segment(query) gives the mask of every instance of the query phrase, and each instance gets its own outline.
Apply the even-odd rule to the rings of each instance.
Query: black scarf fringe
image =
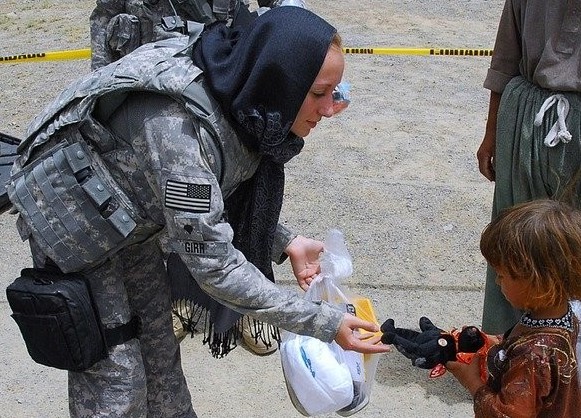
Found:
[[[254,319],[247,316],[243,316],[236,321],[231,328],[224,332],[215,332],[215,328],[210,316],[209,310],[188,300],[181,299],[179,300],[174,300],[172,306],[172,311],[179,319],[184,329],[193,338],[195,334],[200,332],[198,327],[203,327],[203,338],[202,343],[208,346],[211,354],[214,358],[222,358],[238,346],[238,343],[242,337],[243,321],[246,321],[252,337],[257,342],[260,340],[265,346],[269,348],[275,343],[278,345],[281,341],[280,328]]]
[[[277,327],[261,321],[246,316],[241,319],[247,322],[251,337],[254,339],[255,343],[258,343],[259,339],[268,349],[276,342],[278,346],[281,341],[280,329]]]

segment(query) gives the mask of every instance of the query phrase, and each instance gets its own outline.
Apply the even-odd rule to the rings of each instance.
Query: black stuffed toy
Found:
[[[472,356],[467,356],[462,354],[482,352],[488,348],[487,339],[483,333],[475,326],[466,326],[461,331],[455,330],[447,332],[435,326],[429,318],[421,317],[419,321],[420,331],[395,327],[393,318],[387,320],[381,325],[382,336],[381,341],[386,344],[392,344],[401,353],[411,361],[413,366],[425,369],[431,369],[430,377],[437,377],[445,373],[445,364],[449,361],[462,361],[470,363]]]

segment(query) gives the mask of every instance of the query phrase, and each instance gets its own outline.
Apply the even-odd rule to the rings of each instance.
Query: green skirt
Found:
[[[505,88],[499,107],[496,144],[495,165],[496,179],[492,212],[492,219],[503,209],[520,203],[537,199],[549,198],[566,200],[576,205],[580,202],[580,189],[575,178],[581,166],[581,94],[570,92],[555,92],[542,89],[521,77],[515,77]],[[488,266],[486,280],[482,327],[485,332],[495,334],[502,333],[511,327],[519,320],[521,313],[513,308],[504,297],[495,281],[496,276],[493,269]],[[573,138],[567,143],[560,142],[552,148],[544,144],[545,137],[557,121],[557,104],[547,110],[540,126],[534,126],[535,117],[547,98],[558,93],[563,94],[569,102],[570,107],[566,122],[567,129]]]

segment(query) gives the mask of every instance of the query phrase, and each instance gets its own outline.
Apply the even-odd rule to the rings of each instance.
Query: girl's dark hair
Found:
[[[566,203],[554,200],[544,199],[524,203],[505,209],[486,227],[481,236],[480,247],[482,254],[495,270],[501,270],[514,279],[527,281],[531,284],[530,305],[531,309],[555,305],[567,300],[581,298],[581,212]]]

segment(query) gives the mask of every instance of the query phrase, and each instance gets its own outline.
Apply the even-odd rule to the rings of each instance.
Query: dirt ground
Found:
[[[286,197],[282,220],[298,232],[321,239],[331,227],[342,230],[354,261],[354,275],[345,284],[352,290],[372,299],[379,319],[395,318],[397,326],[416,327],[419,316],[426,315],[443,328],[480,323],[485,263],[478,250],[479,235],[489,218],[493,186],[478,173],[475,153],[484,132],[488,92],[481,87],[491,58],[480,57],[347,54],[345,79],[351,83],[352,104],[342,115],[324,122],[307,138],[304,151],[288,164]],[[310,0],[306,5],[337,27],[346,47],[492,48],[503,2],[499,0],[366,0]],[[182,357],[195,408],[200,417],[299,417],[287,397],[278,353],[260,359],[241,347],[222,360],[213,359],[196,338],[182,342]],[[90,47],[88,19],[95,1],[1,0],[0,5],[0,56],[84,48]],[[425,370],[414,369],[396,352],[381,357],[370,403],[357,417],[466,417],[471,415],[471,397],[448,375],[430,381]],[[67,417],[66,373],[37,365],[28,357],[3,293],[0,295],[0,417]],[[29,122],[68,83],[90,70],[88,59],[34,63],[0,64],[0,131],[22,138]],[[16,235],[13,215],[0,215],[0,284],[5,288],[16,276],[20,268],[29,266],[28,249]],[[281,286],[291,286],[293,281],[288,264],[276,268]]]

